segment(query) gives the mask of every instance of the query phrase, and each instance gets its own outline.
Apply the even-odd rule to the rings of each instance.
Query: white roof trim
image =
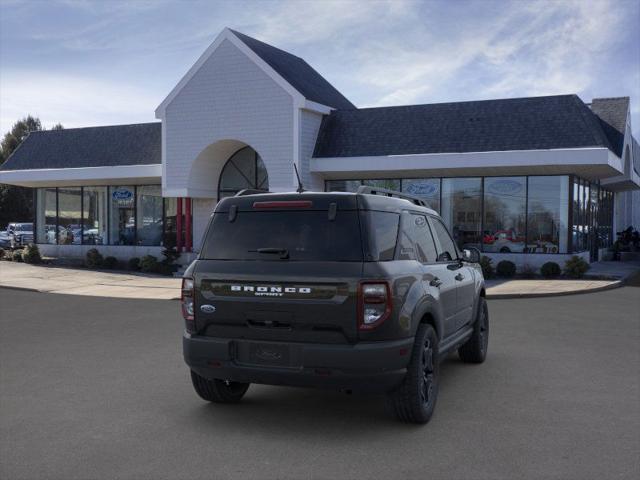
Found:
[[[202,66],[214,53],[224,40],[228,40],[241,51],[279,85],[293,97],[295,102],[299,105],[303,105],[305,100],[303,95],[288,82],[252,50],[229,29],[225,27],[224,29],[187,72],[169,94],[155,110],[155,116],[160,119],[164,118],[166,108],[199,70]]]
[[[477,173],[484,170],[489,174],[499,174],[511,168],[514,172],[527,168],[533,170],[537,168],[542,172],[549,167],[562,167],[566,169],[578,167],[599,167],[599,172],[607,172],[610,177],[622,171],[622,161],[606,148],[577,148],[572,149],[530,150],[481,152],[421,154],[377,156],[317,158],[311,158],[310,172],[321,174],[327,178],[347,178],[351,175],[360,172],[374,173],[380,178],[387,176],[406,176],[418,171],[420,175],[428,174],[429,171],[438,172],[438,177],[442,173],[463,175],[466,171]]]
[[[151,182],[159,184],[162,176],[162,164],[152,164],[150,165],[129,165],[71,168],[12,170],[0,171],[0,183],[30,187],[53,186],[102,185],[124,182],[139,184]]]

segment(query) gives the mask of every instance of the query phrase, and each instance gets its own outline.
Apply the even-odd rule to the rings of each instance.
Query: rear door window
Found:
[[[395,250],[398,237],[399,218],[399,214],[390,212],[372,211],[364,211],[362,216],[363,220],[366,224],[366,229],[369,242],[369,256],[368,260],[375,261],[389,261],[394,259]]]
[[[456,246],[443,223],[439,219],[431,218],[430,221],[434,234],[437,239],[439,244],[437,261],[446,262],[456,260],[458,257]]]
[[[398,254],[398,259],[403,260],[417,260],[423,263],[435,262],[437,255],[436,248],[426,216],[418,214],[407,213],[402,216],[402,224],[400,236],[400,246]]]
[[[335,219],[329,220],[327,211],[270,211],[248,212],[239,212],[234,220],[230,221],[228,213],[216,213],[208,230],[202,252],[202,259],[228,260],[303,261],[362,261],[363,257],[358,211],[338,211]]]

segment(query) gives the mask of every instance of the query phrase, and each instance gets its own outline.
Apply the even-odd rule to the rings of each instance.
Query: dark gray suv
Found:
[[[483,276],[478,264],[479,252],[475,249],[459,251],[439,216],[420,199],[385,190],[363,187],[356,193],[267,193],[243,192],[219,202],[211,218],[199,256],[185,272],[182,290],[182,308],[186,326],[183,340],[184,356],[196,391],[204,400],[227,403],[240,401],[251,383],[321,387],[387,393],[388,405],[399,420],[424,424],[432,417],[438,392],[440,359],[456,349],[464,362],[481,363],[486,358],[488,339],[488,315]]]

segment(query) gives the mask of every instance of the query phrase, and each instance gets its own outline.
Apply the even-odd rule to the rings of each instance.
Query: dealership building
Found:
[[[359,109],[301,58],[227,28],[214,41],[155,110],[159,122],[32,132],[0,169],[0,183],[33,187],[35,199],[35,241],[47,256],[83,256],[90,247],[123,259],[150,254],[159,256],[164,245],[177,245],[186,262],[198,252],[208,220],[218,200],[247,188],[282,192],[296,189],[295,163],[307,190],[354,191],[362,184],[398,190],[424,198],[443,218],[460,246],[476,246],[495,260],[508,259],[535,267],[551,259],[560,263],[575,253],[594,262],[615,239],[615,232],[631,225],[640,229],[640,147],[631,132],[629,98],[597,98],[587,103],[575,95],[567,95]]]

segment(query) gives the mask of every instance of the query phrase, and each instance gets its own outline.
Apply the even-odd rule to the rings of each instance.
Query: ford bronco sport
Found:
[[[183,341],[184,358],[191,370],[192,383],[198,395],[207,401],[227,403],[240,401],[251,383],[335,388],[347,391],[386,392],[390,411],[403,422],[427,423],[433,413],[438,393],[440,359],[456,349],[463,362],[480,363],[486,358],[488,341],[488,313],[478,251],[474,249],[459,251],[439,216],[420,199],[392,191],[362,187],[355,193],[262,193],[246,191],[220,201],[212,215],[199,256],[185,272],[182,287],[182,310],[186,325]]]

